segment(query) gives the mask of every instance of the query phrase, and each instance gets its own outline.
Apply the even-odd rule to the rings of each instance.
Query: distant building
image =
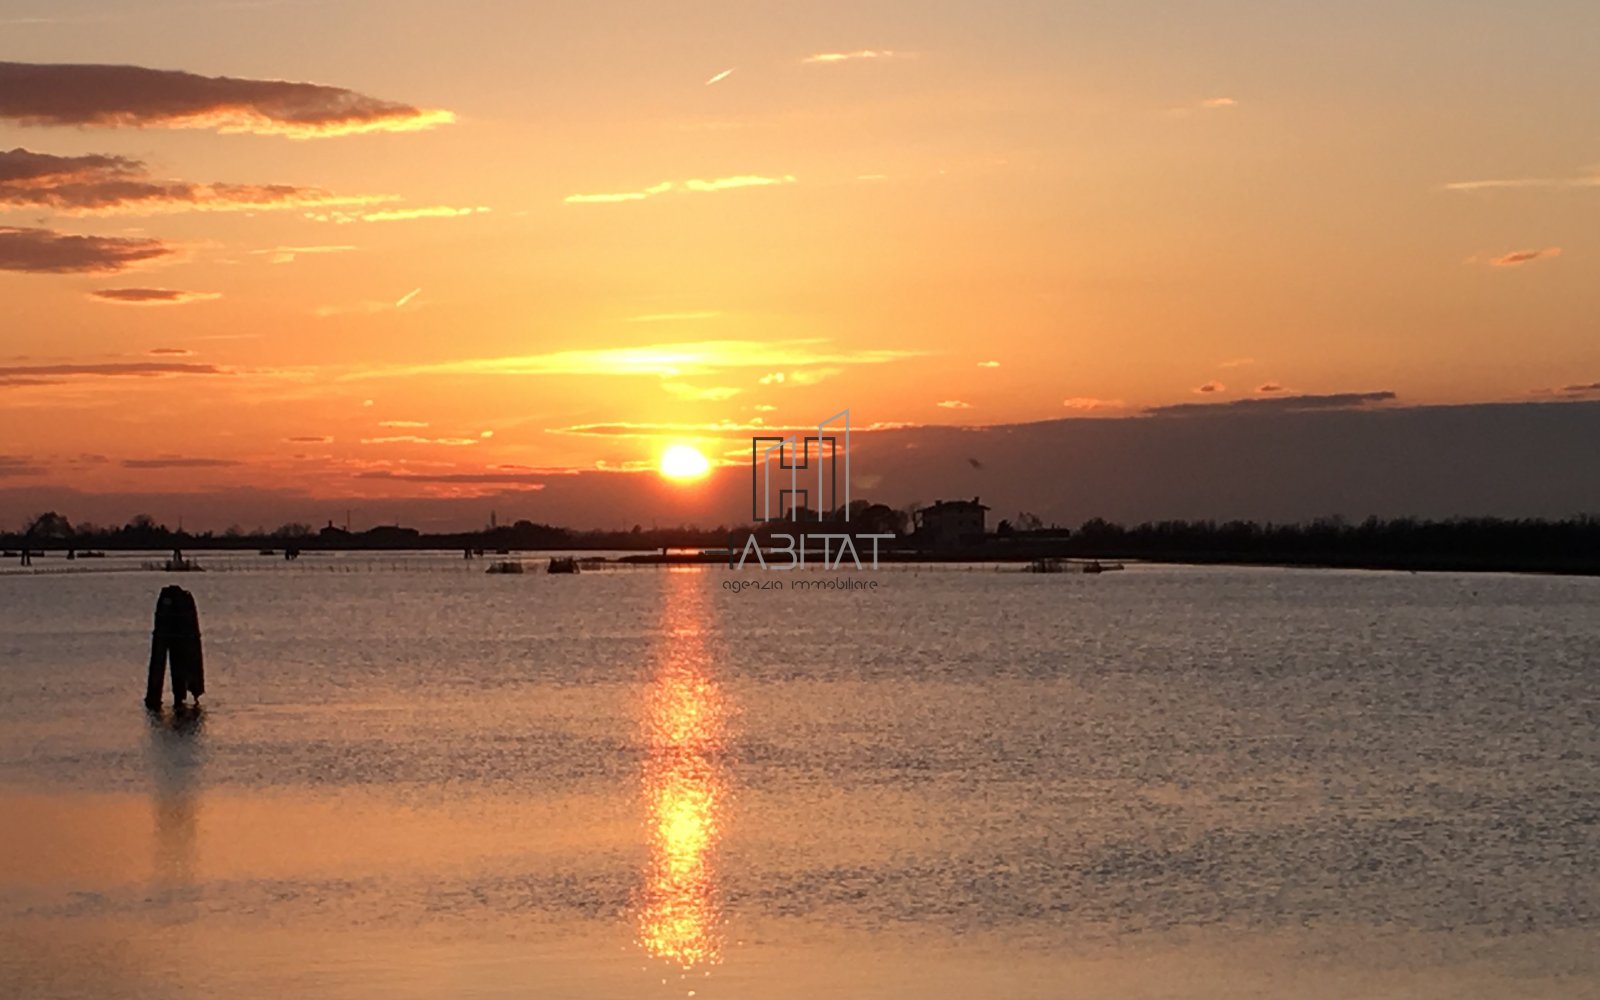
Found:
[[[915,539],[921,546],[937,549],[949,549],[980,545],[984,542],[986,534],[986,513],[989,509],[975,497],[971,500],[940,501],[915,511]]]

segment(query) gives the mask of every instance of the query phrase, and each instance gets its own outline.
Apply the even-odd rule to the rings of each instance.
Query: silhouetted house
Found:
[[[915,511],[915,540],[924,548],[948,549],[979,545],[984,542],[986,533],[985,516],[989,509],[975,497],[971,500],[941,501]]]
[[[331,519],[326,526],[318,532],[319,539],[322,543],[341,545],[347,544],[351,540],[352,534],[345,529],[335,526]]]
[[[372,528],[360,534],[360,538],[369,546],[383,548],[414,548],[420,539],[420,532],[416,529],[392,525],[384,525]]]

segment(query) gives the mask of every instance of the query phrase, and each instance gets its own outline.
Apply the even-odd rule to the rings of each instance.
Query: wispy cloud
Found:
[[[972,404],[959,400],[949,399],[938,402],[935,405],[940,408],[951,409],[960,409],[964,410],[973,408]]]
[[[72,273],[113,273],[172,254],[174,249],[157,239],[71,235],[43,228],[0,227],[0,271],[61,274]]]
[[[573,194],[563,200],[569,204],[611,204],[635,202],[670,193],[709,193],[742,188],[775,186],[796,183],[798,179],[793,175],[772,176],[752,175],[740,175],[709,180],[695,179],[680,182],[666,181],[641,190],[607,193]]]
[[[168,375],[221,375],[232,374],[226,370],[210,364],[167,362],[114,362],[116,363],[27,365],[0,367],[0,377],[65,377],[88,376],[111,377],[156,377]]]
[[[210,129],[225,133],[243,132],[303,139],[377,132],[400,132],[427,129],[454,121],[452,112],[374,98],[341,88],[307,83],[202,76],[187,72],[120,65],[37,64],[0,61],[0,118],[31,125]]]
[[[269,255],[269,263],[278,264],[293,263],[300,255],[316,255],[333,254],[354,251],[357,247],[350,245],[315,245],[311,246],[283,246],[249,251],[254,255]]]
[[[853,61],[880,60],[902,57],[906,54],[886,49],[864,49],[852,51],[816,53],[806,57],[802,61],[807,64],[830,65]]]
[[[284,439],[289,443],[324,444],[333,443],[334,437],[323,435],[304,435],[302,436],[292,436]]]
[[[460,437],[439,437],[435,438],[413,435],[396,435],[360,439],[362,445],[404,444],[424,444],[441,445],[458,447],[475,445],[479,443],[480,438]]]
[[[320,189],[280,184],[195,183],[151,178],[144,162],[126,157],[100,154],[61,156],[17,148],[0,151],[0,210],[48,209],[69,214],[151,214],[179,211],[259,211],[333,205],[363,205],[395,200],[392,196],[337,196]]]
[[[526,472],[489,471],[458,473],[432,473],[386,470],[373,470],[357,473],[356,479],[375,479],[423,483],[452,484],[475,484],[516,486],[528,489],[542,489],[550,475],[570,475],[572,470],[537,470]]]
[[[1195,388],[1194,392],[1201,394],[1210,394],[1222,392],[1226,390],[1226,385],[1214,380],[1205,383]]]
[[[730,68],[717,73],[705,81],[705,85],[710,86],[725,80],[735,72],[735,68]]]
[[[0,478],[22,477],[42,475],[47,472],[46,467],[26,456],[0,455]]]
[[[713,387],[698,387],[683,383],[671,382],[662,382],[662,388],[670,394],[680,399],[691,401],[720,401],[728,399],[740,393],[741,389],[734,387],[719,386]]]
[[[1233,98],[1224,96],[1219,96],[1206,99],[1200,101],[1197,106],[1203,109],[1224,109],[1238,106],[1238,101]]]
[[[429,422],[425,421],[405,420],[386,420],[379,422],[378,426],[386,428],[417,429],[426,428],[430,426]]]
[[[819,338],[783,341],[719,340],[612,348],[561,350],[542,354],[473,359],[437,364],[383,369],[362,373],[353,377],[376,377],[426,374],[659,376],[677,378],[711,374],[732,369],[772,369],[782,366],[805,366],[879,364],[915,356],[920,352],[897,350],[858,350],[838,348]],[[813,377],[815,373],[791,372],[790,382],[803,375]]]
[[[1489,179],[1449,182],[1442,186],[1444,190],[1468,193],[1482,191],[1530,189],[1559,190],[1582,189],[1600,187],[1600,174],[1572,177],[1537,177]]]
[[[1147,408],[1144,412],[1151,415],[1165,415],[1180,416],[1235,412],[1265,413],[1358,408],[1370,404],[1391,401],[1398,397],[1391,391],[1376,391],[1238,399],[1219,403],[1185,403]]]
[[[219,299],[221,293],[143,287],[96,289],[88,293],[89,297],[96,300],[119,304],[148,306],[155,305],[172,305]]]
[[[426,206],[420,207],[382,209],[370,211],[339,211],[305,213],[305,218],[314,221],[337,224],[365,223],[430,219],[459,218],[488,213],[492,208],[485,206],[455,207],[448,206]]]
[[[563,435],[655,439],[665,436],[717,438],[745,438],[744,443],[748,449],[748,436],[753,433],[800,431],[815,431],[815,425],[768,425],[758,418],[743,422],[727,421],[702,423],[638,422],[590,423],[547,429],[547,433]],[[853,433],[904,428],[910,424],[881,422],[851,427]]]
[[[1087,412],[1125,409],[1126,404],[1120,399],[1113,400],[1090,397],[1071,397],[1063,400],[1063,406],[1069,409]]]
[[[188,349],[182,348],[158,347],[146,351],[146,355],[160,357],[170,357],[191,356],[194,352]]]
[[[1273,394],[1285,391],[1284,386],[1277,383],[1268,382],[1257,386],[1256,392],[1262,394]]]
[[[1252,357],[1241,357],[1226,360],[1219,363],[1218,367],[1224,369],[1230,369],[1248,366],[1256,364],[1256,359]]]
[[[1489,264],[1494,267],[1516,267],[1540,259],[1547,259],[1559,256],[1562,252],[1561,247],[1550,247],[1542,249],[1515,251],[1490,260]]]
[[[216,468],[237,466],[243,464],[236,460],[201,457],[186,457],[169,455],[145,459],[126,459],[121,462],[122,467],[129,469],[143,469],[147,470],[181,468]]]
[[[977,367],[993,369],[1001,366],[998,361],[988,360],[990,361],[982,361],[977,363]]]
[[[371,299],[350,303],[321,305],[312,310],[313,314],[321,318],[357,314],[371,314],[404,309],[416,300],[422,290],[420,287],[408,291],[395,300],[381,300]]]

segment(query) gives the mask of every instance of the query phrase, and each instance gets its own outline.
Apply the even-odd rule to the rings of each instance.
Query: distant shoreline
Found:
[[[1301,569],[1358,570],[1427,573],[1507,573],[1572,576],[1600,576],[1600,556],[1543,557],[1420,554],[1381,556],[1369,553],[1248,554],[1239,553],[1107,548],[1052,546],[989,546],[945,552],[884,549],[879,561],[894,564],[1026,565],[1046,558],[1075,563],[1113,563]],[[615,546],[550,545],[474,552],[473,561],[484,563],[524,556],[543,557],[558,553],[594,553],[597,560],[620,566],[682,565],[725,565],[729,559],[725,552],[680,549],[631,549]],[[320,554],[363,553],[394,556],[461,552],[457,546],[425,545],[402,548],[312,545],[301,548],[299,559],[313,559]],[[68,564],[66,545],[32,549],[33,559],[46,561],[33,570],[62,569]],[[214,553],[250,554],[253,547],[195,541],[180,547],[186,555]],[[170,555],[171,549],[105,547],[97,551],[127,556],[141,554],[157,559]],[[283,561],[282,548],[269,552],[257,550],[262,562]],[[17,557],[8,553],[0,571],[13,576]],[[87,571],[95,566],[95,558],[83,557],[73,561]],[[753,557],[745,564],[748,571],[757,570]]]

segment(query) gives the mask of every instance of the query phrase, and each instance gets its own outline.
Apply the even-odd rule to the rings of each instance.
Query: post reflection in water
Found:
[[[149,717],[149,758],[152,776],[152,803],[154,819],[154,882],[169,894],[168,901],[174,903],[185,900],[194,883],[200,807],[200,774],[203,757],[204,714],[197,706],[171,714],[151,713]],[[193,912],[181,906],[168,915],[180,921],[194,918]]]
[[[723,745],[727,706],[713,674],[708,642],[711,624],[709,600],[701,571],[686,567],[666,575],[655,671],[644,720],[647,753],[642,774],[650,848],[639,910],[639,940],[646,953],[688,969],[720,961],[720,907],[716,882],[715,853],[727,807],[727,787],[719,760]]]

